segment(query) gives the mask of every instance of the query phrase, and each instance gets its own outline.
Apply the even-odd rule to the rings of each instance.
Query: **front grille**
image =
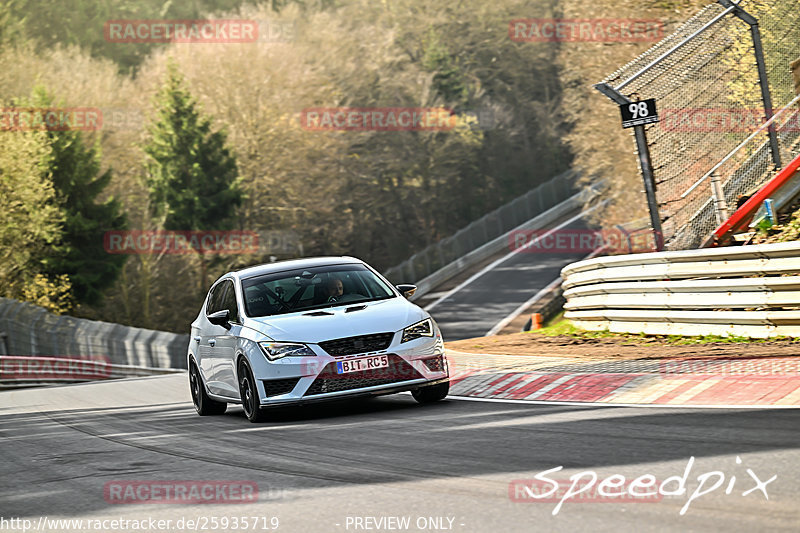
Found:
[[[294,389],[300,378],[285,378],[287,379],[262,380],[267,398],[268,397],[276,396],[289,393]]]
[[[319,346],[329,354],[333,356],[345,356],[378,351],[387,349],[391,343],[394,333],[378,333],[374,334],[343,338],[320,342]]]
[[[444,359],[442,355],[438,355],[438,356],[431,358],[423,360],[424,363],[428,369],[433,372],[440,372],[444,371]]]
[[[336,374],[336,362],[329,363],[318,376],[306,392],[306,396],[336,392],[394,383],[423,378],[411,365],[396,355],[389,355],[389,363],[388,367],[344,374]]]

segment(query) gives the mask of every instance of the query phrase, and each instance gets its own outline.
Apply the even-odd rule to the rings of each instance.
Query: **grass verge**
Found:
[[[633,342],[645,344],[655,343],[677,345],[690,345],[720,343],[762,343],[773,342],[800,343],[800,339],[788,337],[777,337],[766,339],[760,339],[737,336],[726,336],[712,335],[687,337],[676,335],[656,335],[617,333],[606,330],[600,331],[589,331],[576,327],[570,320],[564,319],[562,313],[549,322],[546,326],[538,330],[528,332],[533,335],[540,335],[549,337],[566,336],[578,339],[616,339],[623,342]]]

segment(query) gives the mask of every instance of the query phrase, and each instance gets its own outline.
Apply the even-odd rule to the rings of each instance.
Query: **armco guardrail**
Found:
[[[583,329],[652,334],[743,336],[757,338],[780,336],[800,337],[800,242],[764,245],[604,257],[573,263],[562,270],[566,317]]]
[[[416,282],[417,289],[412,300],[420,298],[440,284],[455,276],[486,259],[509,248],[509,233],[545,229],[552,226],[560,219],[579,210],[590,200],[599,194],[598,189],[587,187],[558,204],[552,207],[540,215],[510,230],[469,252],[422,279]]]
[[[416,281],[417,290],[411,300],[417,300],[445,281],[457,275],[471,267],[509,248],[509,235],[513,232],[520,232],[546,229],[553,226],[562,218],[583,208],[586,203],[599,194],[599,189],[594,187],[587,187],[560,203],[554,206],[530,220],[506,232],[462,256],[420,280]]]
[[[579,176],[577,172],[570,170],[559,175],[495,210],[474,221],[451,236],[429,246],[402,263],[385,271],[384,275],[394,283],[402,283],[419,282],[456,263],[467,254],[504,235],[518,226],[542,214],[569,199],[577,192],[576,185]]]
[[[27,356],[0,356],[0,389],[27,387],[60,384],[68,384],[89,381],[158,375],[179,372],[183,370],[141,367],[113,364],[103,359]]]
[[[0,297],[0,330],[5,336],[0,339],[0,355],[64,357],[71,358],[103,358],[111,364],[156,369],[186,369],[186,353],[189,341],[189,335],[150,330],[53,314],[38,306]]]

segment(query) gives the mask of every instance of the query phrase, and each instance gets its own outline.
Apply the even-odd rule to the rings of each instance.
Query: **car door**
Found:
[[[198,341],[197,358],[198,364],[204,381],[209,391],[219,395],[220,388],[216,383],[214,363],[214,348],[216,344],[216,338],[222,328],[211,323],[206,319],[202,321],[199,338],[195,339]],[[225,283],[219,283],[213,287],[209,293],[205,314],[207,316],[222,309],[223,295],[227,287]]]
[[[238,398],[239,394],[235,368],[236,358],[236,347],[241,331],[241,315],[238,307],[234,282],[230,280],[224,280],[225,287],[221,301],[221,310],[228,310],[230,327],[227,329],[220,326],[217,334],[212,352],[214,363],[214,373],[215,385],[219,390],[218,394],[228,397]]]

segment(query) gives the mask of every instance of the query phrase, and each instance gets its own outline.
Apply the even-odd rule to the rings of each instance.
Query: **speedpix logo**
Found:
[[[778,478],[776,474],[765,480],[748,467],[745,471],[747,477],[727,476],[721,471],[702,472],[696,476],[696,485],[691,482],[693,489],[689,490],[691,476],[695,461],[695,457],[690,457],[682,475],[674,475],[660,481],[652,474],[644,474],[630,481],[622,475],[614,475],[601,479],[595,471],[582,471],[571,476],[566,480],[549,477],[562,470],[563,465],[536,474],[532,480],[513,480],[509,486],[509,498],[515,503],[557,503],[551,513],[556,516],[568,500],[575,503],[590,502],[622,503],[627,502],[658,502],[664,497],[688,497],[679,514],[684,516],[693,502],[706,495],[721,489],[726,496],[735,492],[742,497],[760,493],[765,499],[769,500],[767,486]],[[742,460],[738,455],[735,459],[736,465],[742,465]],[[743,483],[748,485],[742,490]]]

